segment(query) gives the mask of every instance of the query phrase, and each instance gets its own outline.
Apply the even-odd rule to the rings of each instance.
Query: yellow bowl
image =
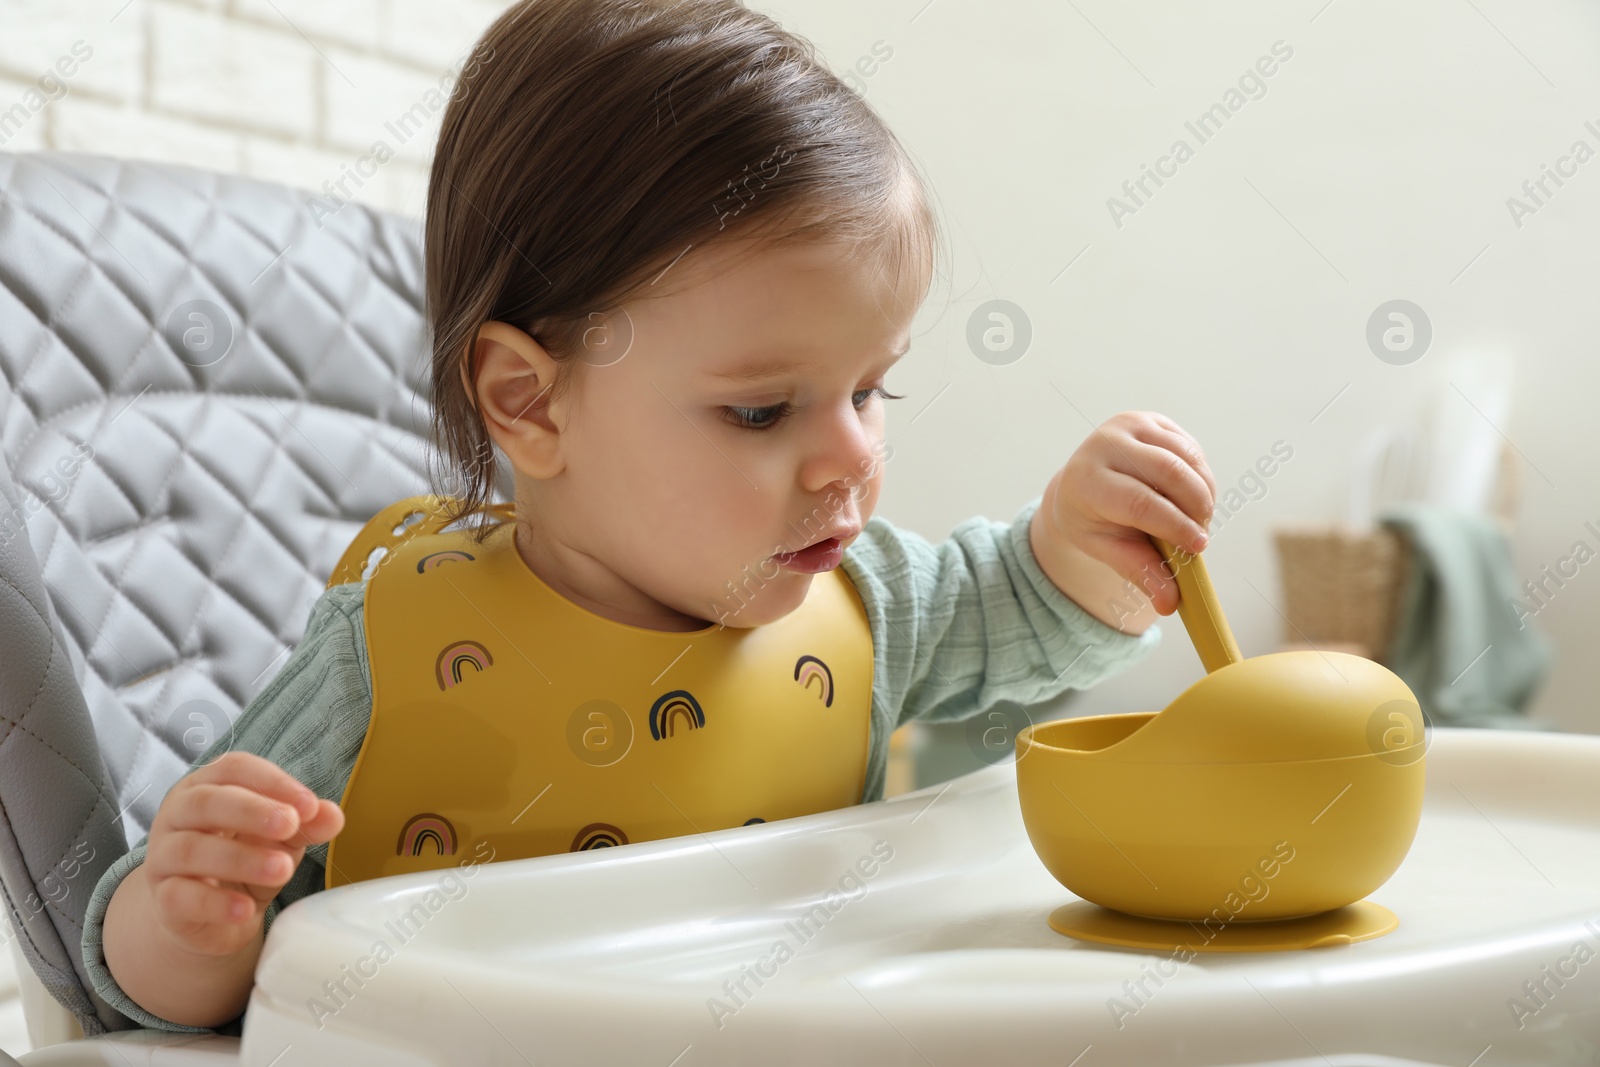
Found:
[[[1053,721],[1026,727],[1017,737],[1019,801],[1029,839],[1046,868],[1069,890],[1086,900],[1121,912],[1153,918],[1227,923],[1294,918],[1326,911],[1359,901],[1391,877],[1410,849],[1421,814],[1425,767],[1425,722],[1410,690],[1386,668],[1360,657],[1337,653],[1291,652],[1245,659],[1201,678],[1160,714],[1145,712]]]

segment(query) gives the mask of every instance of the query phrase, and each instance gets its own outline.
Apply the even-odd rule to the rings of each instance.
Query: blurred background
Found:
[[[1008,522],[1098,425],[1124,409],[1164,412],[1200,441],[1222,493],[1206,561],[1245,656],[1291,647],[1340,648],[1386,660],[1408,678],[1436,723],[1599,732],[1600,550],[1600,360],[1600,299],[1600,6],[1575,0],[1421,0],[1401,6],[1330,0],[1212,4],[1094,0],[798,0],[752,3],[803,35],[884,115],[917,160],[935,196],[949,256],[889,388],[909,398],[888,406],[892,459],[878,513],[937,542],[973,514]],[[0,0],[0,151],[66,149],[181,162],[257,176],[304,189],[309,211],[355,202],[419,218],[440,109],[470,45],[504,5],[490,0]],[[906,726],[894,736],[893,794],[1010,757],[1016,727],[1053,716],[1161,709],[1202,673],[1176,615],[1154,656],[1123,675],[1040,708],[1004,708],[976,723]]]
[[[1506,535],[1500,603],[1517,628],[1549,638],[1515,710],[1532,724],[1595,732],[1600,583],[1585,563],[1600,547],[1595,288],[1600,212],[1600,8],[1577,1],[1454,0],[1379,7],[1344,0],[1221,4],[920,0],[753,3],[804,35],[883,114],[917,159],[934,192],[950,256],[890,387],[909,399],[888,406],[893,458],[878,513],[935,541],[975,513],[1007,522],[1102,421],[1125,409],[1162,411],[1200,440],[1222,494],[1207,562],[1246,656],[1293,646],[1359,648],[1384,658],[1404,623],[1408,539],[1373,522],[1386,506],[1414,501],[1482,514]],[[352,201],[420,218],[439,111],[469,46],[505,5],[494,0],[49,0],[0,0],[0,150],[73,149],[199,164],[294,185],[321,211]],[[1199,675],[1199,662],[1174,615],[1154,656],[1134,671],[1006,720],[1159,708]],[[916,726],[897,735],[895,791],[976,766],[964,725]],[[1493,674],[1499,653],[1488,639],[1469,671]]]

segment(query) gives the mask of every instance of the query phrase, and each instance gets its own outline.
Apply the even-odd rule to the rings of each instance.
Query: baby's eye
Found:
[[[859,397],[864,396],[870,399],[871,395],[875,395],[882,399],[892,400],[893,399],[903,399],[904,395],[890,394],[882,386],[859,391],[855,395]],[[865,399],[855,402],[858,409],[866,403]]]
[[[724,409],[728,414],[726,421],[745,429],[758,430],[770,429],[793,411],[787,400],[776,405],[760,408],[729,406]]]
[[[792,414],[794,409],[785,401],[778,404],[762,408],[726,407],[725,411],[729,413],[728,421],[743,428],[754,430],[764,430],[773,428],[785,418]],[[859,410],[875,395],[884,399],[903,399],[903,396],[889,393],[880,386],[857,391],[852,398],[854,406]]]

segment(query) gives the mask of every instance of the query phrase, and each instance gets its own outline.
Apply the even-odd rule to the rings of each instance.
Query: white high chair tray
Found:
[[[591,852],[479,865],[442,889],[440,872],[380,880],[318,893],[281,913],[266,943],[240,1049],[242,1067],[491,1064],[939,1064],[1312,1064],[1594,1064],[1600,1051],[1600,736],[1437,729],[1428,756],[1426,809],[1413,848],[1399,871],[1370,897],[1398,914],[1399,929],[1369,942],[1299,952],[1201,954],[1180,964],[1171,955],[1075,941],[1051,930],[1045,917],[1072,896],[1040,864],[1023,831],[1011,761],[883,802],[791,820]],[[871,872],[856,890],[846,876],[866,856]],[[885,841],[893,856],[878,861],[873,844]]]

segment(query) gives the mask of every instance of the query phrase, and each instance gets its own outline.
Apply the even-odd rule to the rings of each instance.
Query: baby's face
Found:
[[[748,254],[745,246],[712,244],[685,254],[656,280],[664,294],[635,300],[605,320],[566,397],[561,474],[532,483],[519,477],[519,490],[538,495],[528,516],[542,531],[525,557],[541,576],[552,570],[593,611],[654,629],[694,629],[698,620],[739,628],[760,625],[788,614],[803,602],[814,576],[775,557],[835,536],[847,548],[876,508],[885,458],[883,389],[886,372],[909,345],[911,321],[925,288],[925,277],[909,265],[898,280],[873,257],[852,257],[842,244],[806,244]],[[824,552],[811,566],[832,569],[839,553]]]

